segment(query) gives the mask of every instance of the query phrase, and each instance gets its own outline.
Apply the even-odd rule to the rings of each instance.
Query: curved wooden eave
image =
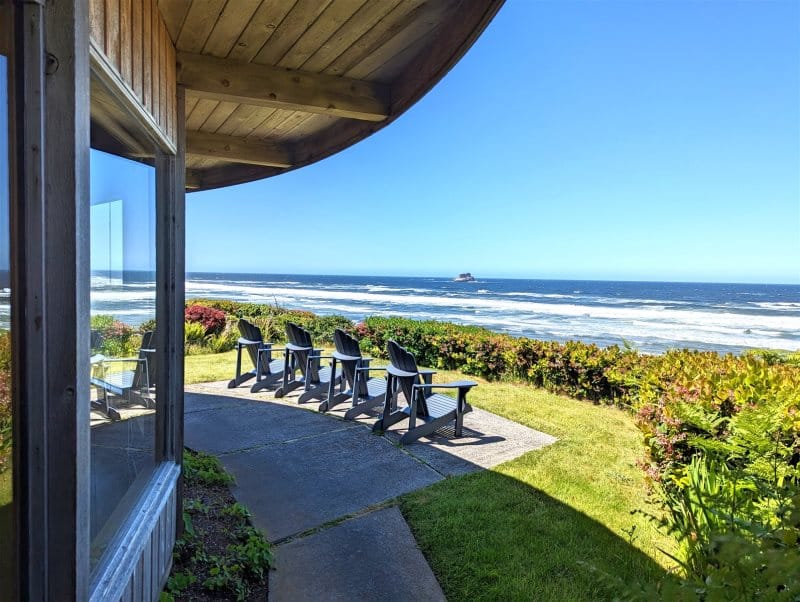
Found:
[[[311,106],[312,112],[331,115],[331,125],[290,142],[250,137],[239,139],[207,134],[202,141],[200,132],[190,131],[186,136],[193,141],[187,148],[187,155],[230,161],[223,164],[201,169],[187,168],[186,181],[187,191],[205,190],[253,181],[281,174],[316,162],[343,150],[393,122],[437,84],[475,42],[503,4],[503,0],[464,0],[444,14],[433,30],[431,42],[420,48],[412,59],[399,70],[399,75],[388,82],[364,82],[365,90],[385,105],[386,117],[381,116],[382,105],[378,102],[356,106]],[[299,100],[290,92],[274,94],[278,103],[283,97],[290,98],[287,107],[298,110],[297,102],[306,102],[301,94]],[[210,98],[224,98],[225,90],[208,86],[208,90],[201,91],[198,95],[208,94]],[[409,48],[401,48],[397,61],[403,60],[402,51],[408,52]],[[209,62],[217,61],[223,70],[225,62],[212,58]],[[270,94],[263,101],[264,106],[270,106]],[[292,70],[286,69],[289,78],[293,77]],[[225,148],[216,156],[215,148]],[[219,81],[225,83],[224,74]],[[376,115],[384,118],[376,121]]]

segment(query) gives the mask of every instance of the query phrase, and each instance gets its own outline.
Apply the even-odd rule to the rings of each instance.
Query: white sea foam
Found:
[[[674,307],[688,302],[640,299],[615,300],[616,306],[596,305],[600,298],[589,299],[595,303],[548,303],[545,299],[570,299],[570,295],[519,294],[520,297],[541,298],[544,302],[506,298],[515,294],[502,294],[492,297],[478,291],[464,293],[417,289],[428,294],[400,294],[411,289],[374,286],[371,291],[366,287],[316,288],[255,285],[248,283],[190,282],[186,283],[188,293],[208,296],[237,298],[258,302],[272,302],[319,312],[342,313],[356,319],[368,315],[397,315],[422,319],[438,319],[478,325],[514,333],[541,333],[542,338],[582,338],[618,341],[622,339],[654,341],[654,347],[709,345],[739,347],[766,347],[791,350],[800,349],[800,315],[756,315],[728,310],[720,311]]]

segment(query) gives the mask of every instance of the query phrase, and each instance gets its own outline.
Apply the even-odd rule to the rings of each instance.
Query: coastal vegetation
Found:
[[[622,578],[619,571],[591,562],[580,565],[593,574],[592,582],[606,580],[627,589],[631,597],[649,597],[675,587],[673,594],[691,599],[697,592],[727,598],[796,594],[800,585],[800,470],[800,355],[756,351],[739,356],[687,350],[672,350],[662,355],[646,355],[627,347],[600,347],[575,341],[560,343],[510,337],[477,327],[397,318],[371,317],[358,325],[346,324],[374,356],[383,356],[387,340],[394,339],[414,352],[420,364],[484,378],[493,384],[477,389],[474,404],[557,435],[558,425],[538,425],[544,406],[533,402],[534,389],[523,386],[523,400],[506,390],[495,396],[498,388],[528,385],[577,400],[591,401],[594,405],[580,404],[583,415],[615,405],[639,430],[638,444],[631,440],[623,447],[634,454],[655,506],[644,510],[644,492],[627,509],[646,515],[676,542],[676,548],[660,544],[670,562],[657,558],[659,564],[678,564],[683,581],[658,580],[646,585]],[[506,470],[533,473],[526,461],[540,466],[553,451],[545,450],[530,458],[524,457],[488,473],[447,482],[409,497],[403,506],[414,524],[415,495],[425,500],[425,515],[437,495],[445,522],[469,518],[476,510],[457,512],[471,487],[477,487],[474,500],[490,506],[488,491],[500,491],[497,484],[483,485],[481,479],[497,479]],[[440,576],[447,582],[448,560],[435,560],[442,550],[453,548],[445,531],[433,528],[417,530]],[[598,520],[618,534],[621,528],[604,493],[593,497],[599,504]],[[266,327],[291,318],[279,308],[269,307],[257,316]],[[254,307],[230,302],[210,302],[215,308],[246,316]],[[553,466],[552,476],[576,471],[574,449],[562,465]],[[307,313],[304,317],[323,336],[335,319],[325,318],[324,326]],[[457,545],[453,565],[458,565],[456,582],[463,583],[464,563],[456,562],[466,550]],[[631,541],[648,531],[641,523],[630,522]],[[547,495],[542,481],[512,477]],[[499,528],[496,511],[485,516],[492,530],[483,541]],[[586,464],[590,471],[609,462],[589,457]],[[573,509],[580,495],[555,500]],[[620,429],[605,434],[611,441],[620,442]],[[425,541],[429,533],[441,533],[441,541]],[[282,333],[265,328],[276,340]],[[480,532],[475,522],[466,532]],[[482,583],[479,570],[473,586]],[[555,397],[563,407],[568,398]],[[499,400],[517,399],[511,406]],[[513,496],[504,502],[515,507]],[[531,558],[530,549],[519,558]],[[469,595],[469,588],[454,593]],[[552,450],[565,447],[561,441]]]
[[[183,532],[176,542],[173,554],[173,567],[161,598],[161,602],[232,599],[238,600],[267,599],[267,573],[273,560],[271,547],[260,532],[251,525],[249,511],[234,499],[228,488],[233,482],[233,477],[226,472],[217,458],[201,453],[185,450],[184,457]]]
[[[235,362],[236,321],[244,316],[258,324],[266,338],[280,343],[287,320],[303,324],[323,344],[330,342],[334,329],[341,326],[356,334],[367,352],[381,358],[390,338],[414,351],[420,364],[436,368],[445,379],[469,375],[482,383],[471,395],[472,404],[560,438],[558,442],[489,471],[450,479],[400,499],[401,507],[448,595],[460,598],[482,593],[489,598],[587,598],[611,589],[629,599],[648,599],[658,596],[685,599],[796,599],[800,586],[800,354],[755,351],[736,356],[676,349],[660,355],[646,355],[626,346],[602,348],[578,342],[559,343],[516,338],[475,327],[374,316],[357,325],[341,316],[320,317],[275,306],[195,299],[187,304],[187,344],[186,383],[229,379]],[[140,333],[111,319],[94,317],[93,325],[103,332],[103,350],[122,354],[135,352]],[[0,400],[0,437],[11,430],[7,392]],[[0,368],[8,365],[8,335],[0,338]],[[0,440],[10,450],[10,436]]]

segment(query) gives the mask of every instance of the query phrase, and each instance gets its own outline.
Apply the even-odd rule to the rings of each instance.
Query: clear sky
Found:
[[[312,166],[271,179],[187,196],[187,270],[192,271],[393,275],[450,275],[467,270],[482,277],[562,278],[800,283],[800,3],[796,0],[757,2],[595,2],[508,0],[481,38],[437,87],[389,127],[345,151]],[[298,227],[307,227],[308,239],[295,238]],[[253,241],[252,227],[259,227],[262,238]]]

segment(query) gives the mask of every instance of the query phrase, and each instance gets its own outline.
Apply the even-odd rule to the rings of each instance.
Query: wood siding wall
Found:
[[[165,584],[172,565],[172,552],[175,541],[178,497],[178,483],[180,468],[174,464],[162,464],[155,476],[155,483],[148,491],[135,513],[136,517],[126,539],[126,545],[119,547],[104,565],[106,568],[90,597],[90,602],[149,602],[157,600]]]
[[[90,38],[94,49],[104,57],[107,65],[119,79],[129,98],[133,98],[174,148],[176,141],[176,54],[164,21],[155,0],[90,0]]]

